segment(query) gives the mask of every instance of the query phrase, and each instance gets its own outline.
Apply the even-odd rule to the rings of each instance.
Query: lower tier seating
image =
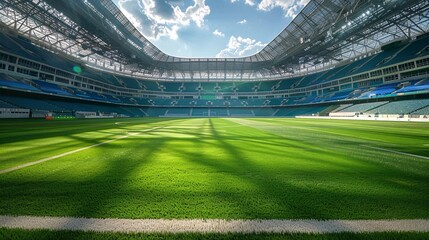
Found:
[[[33,95],[29,96],[22,94],[14,95],[9,92],[6,94],[0,91],[0,108],[20,109],[29,109],[33,111],[46,111],[61,114],[72,115],[77,112],[95,112],[101,114],[111,114],[115,116],[132,117],[145,117],[149,116],[156,117],[283,117],[328,115],[330,112],[341,113],[376,114],[421,115],[429,115],[429,98],[406,100],[387,100],[378,102],[356,103],[341,104],[335,103],[321,103],[308,105],[302,105],[274,107],[268,106],[262,104],[258,107],[251,105],[245,106],[241,104],[224,106],[201,106],[179,107],[171,106],[167,107],[149,106],[130,106],[111,103],[111,104],[97,102],[54,97],[49,97],[41,95]]]

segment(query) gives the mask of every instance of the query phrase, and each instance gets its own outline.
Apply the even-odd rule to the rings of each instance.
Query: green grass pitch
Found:
[[[429,123],[325,120],[307,119],[178,119],[145,118],[137,119],[76,120],[72,121],[16,120],[0,120],[0,171],[123,136],[128,137],[36,165],[0,175],[0,215],[72,216],[106,218],[183,218],[263,219],[429,219],[429,160],[402,154],[406,153],[429,157]],[[2,229],[0,233],[7,234],[9,230]]]
[[[233,240],[240,240],[244,239],[259,240],[267,239],[280,240],[344,240],[378,240],[382,239],[391,240],[424,240],[429,239],[429,233],[416,233],[412,232],[390,233],[367,233],[363,234],[345,233],[323,234],[325,235],[315,234],[198,234],[192,233],[170,234],[141,234],[106,233],[84,232],[38,230],[27,231],[15,229],[0,229],[0,239],[8,239],[31,240],[37,239],[50,240],[66,239],[81,240],[79,239],[85,240],[89,239],[94,240],[130,240],[134,239],[157,240],[165,239],[168,240],[185,240],[189,239],[214,240],[220,239]]]

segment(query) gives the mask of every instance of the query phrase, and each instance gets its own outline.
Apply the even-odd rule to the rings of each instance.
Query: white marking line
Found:
[[[403,231],[424,232],[429,232],[429,220],[425,219],[395,220],[290,220],[246,220],[200,219],[188,219],[184,220],[174,219],[169,220],[165,219],[105,219],[62,217],[8,216],[0,216],[0,227],[10,228],[33,229],[64,230],[84,231],[107,232],[119,232],[128,233],[132,232],[151,233],[182,233],[186,232],[201,233],[327,233],[350,232],[358,233],[373,232],[399,232]]]
[[[35,161],[27,163],[21,165],[6,169],[2,170],[0,170],[0,175],[14,171],[31,166],[42,163],[59,158],[82,151],[86,150],[87,149],[95,147],[109,143],[122,139],[129,137],[131,135],[138,135],[136,134],[132,134],[124,136],[123,136],[113,139],[103,142],[85,147],[64,153],[54,156]],[[161,127],[156,127],[149,129],[141,131],[141,132],[145,132],[153,130],[160,128]]]
[[[386,152],[390,152],[402,155],[418,158],[422,159],[429,160],[429,157],[418,155],[406,153],[392,150],[388,149],[382,148],[372,146],[364,145],[360,145],[368,148],[384,151]]]

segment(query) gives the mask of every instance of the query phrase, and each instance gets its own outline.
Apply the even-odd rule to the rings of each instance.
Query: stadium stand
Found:
[[[416,115],[425,115],[425,116],[429,115],[429,106],[428,106],[426,107],[425,107],[411,113],[411,114]]]
[[[192,116],[197,117],[205,117],[209,116],[209,109],[203,108],[193,108],[191,109],[192,113]]]
[[[230,116],[235,117],[251,117],[255,116],[253,110],[247,109],[238,109],[232,108],[230,109],[229,110]]]
[[[337,112],[401,114],[424,113],[429,92],[429,34],[419,33],[412,36],[397,37],[383,43],[377,48],[359,55],[345,59],[337,59],[335,63],[311,70],[307,69],[296,73],[287,66],[273,66],[272,70],[264,66],[263,75],[253,74],[247,82],[240,74],[250,70],[234,72],[235,60],[226,60],[212,65],[228,67],[224,78],[210,79],[210,75],[215,75],[220,72],[212,72],[207,76],[197,72],[182,74],[189,77],[172,81],[172,70],[164,72],[156,67],[147,69],[146,73],[163,74],[169,78],[146,78],[133,73],[138,71],[139,64],[129,64],[132,70],[121,71],[121,67],[116,66],[116,70],[105,71],[71,55],[50,47],[36,39],[16,31],[0,31],[0,106],[9,108],[14,106],[31,109],[59,112],[87,111],[105,113],[113,113],[125,116],[272,116],[284,117],[299,115],[316,115],[327,109]],[[199,64],[210,59],[187,59],[186,66],[190,67],[193,62]],[[292,57],[290,61],[303,65],[307,61],[305,57],[298,60]],[[328,63],[318,60],[312,60],[313,65]],[[330,108],[341,104],[341,108],[335,109]],[[142,68],[152,64],[141,64]],[[23,96],[22,92],[33,94]],[[275,75],[280,72],[289,74]],[[114,61],[110,60],[110,65],[114,65]]]
[[[429,99],[424,99],[422,100],[410,100],[391,102],[387,104],[382,105],[370,110],[364,111],[367,113],[371,113],[392,114],[409,114],[423,108],[427,107],[429,104]]]
[[[223,117],[231,116],[230,113],[229,109],[223,108],[212,108],[210,112],[211,117],[212,116]]]
[[[316,107],[311,107],[291,108],[280,108],[275,114],[275,116],[283,117],[302,116],[312,116],[317,115],[328,107],[324,106],[318,106]]]
[[[190,109],[188,108],[170,108],[165,112],[165,116],[179,117],[182,116],[190,116]]]
[[[12,104],[4,101],[2,100],[0,100],[0,108],[17,108],[18,106]]]
[[[68,110],[49,103],[47,101],[43,100],[14,96],[0,95],[0,100],[7,103],[23,108],[27,109],[42,110],[49,110],[59,112],[64,112],[68,111]]]
[[[33,80],[33,81],[38,87],[41,90],[48,93],[52,93],[62,95],[66,95],[72,96],[72,94],[64,90],[57,85],[55,84],[39,80]]]
[[[0,86],[8,88],[18,89],[34,91],[40,91],[39,89],[29,84],[24,83],[16,80],[9,76],[2,74],[0,74]]]
[[[366,112],[370,110],[374,109],[380,106],[384,105],[389,102],[384,101],[382,102],[378,102],[366,103],[356,104],[349,107],[348,107],[336,112],[350,112],[361,113]]]

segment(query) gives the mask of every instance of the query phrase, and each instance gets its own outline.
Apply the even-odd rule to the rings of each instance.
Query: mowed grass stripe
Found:
[[[367,121],[332,120],[326,119],[316,119],[316,122],[311,119],[260,119],[249,119],[255,122],[259,122],[279,125],[285,128],[291,128],[295,127],[300,128],[305,131],[316,131],[327,134],[342,136],[354,139],[356,141],[367,143],[371,143],[390,148],[392,147],[397,151],[405,152],[429,157],[429,149],[424,146],[429,138],[429,123],[411,122],[389,122]]]
[[[405,153],[396,151],[383,148],[371,146],[365,145],[361,145],[361,146],[374,149],[382,151],[389,152],[401,155],[404,155],[416,158],[424,159],[425,160],[429,160],[429,157],[422,156],[413,154]]]
[[[18,170],[38,164],[39,164],[56,159],[62,157],[76,153],[92,148],[106,144],[119,140],[129,137],[131,135],[134,136],[138,135],[138,134],[155,130],[161,128],[159,127],[156,127],[145,130],[142,130],[137,133],[130,133],[130,135],[118,136],[117,138],[109,140],[99,143],[85,147],[71,151],[67,152],[57,155],[43,159],[37,161],[31,162],[14,167],[2,170],[0,170],[0,174],[3,174]]]
[[[403,137],[406,131],[414,132],[409,129],[397,129],[401,124],[387,131],[385,126],[379,131],[369,130],[370,133],[361,130],[361,126],[356,127],[355,124],[342,123],[349,121],[346,120],[340,123],[336,122],[331,123],[336,127],[326,126],[326,120],[322,120],[320,124],[305,121],[301,124],[300,119],[231,119],[229,120],[247,126],[277,135],[296,142],[301,142],[302,146],[306,145],[311,147],[301,148],[305,151],[328,151],[333,156],[340,154],[343,162],[347,160],[372,162],[377,164],[388,165],[392,167],[421,175],[427,175],[425,171],[429,165],[429,161],[421,161],[429,157],[387,149],[388,148],[405,149],[398,144],[392,143],[390,135],[392,131]],[[406,151],[413,151],[413,147],[408,145],[413,142],[406,136],[407,141],[404,143]],[[342,129],[341,124],[359,130],[353,131]],[[421,131],[421,135],[427,135],[429,131]],[[427,124],[422,125],[414,125],[424,128]],[[427,150],[423,148],[423,154],[427,154]],[[380,136],[374,138],[375,133]],[[380,142],[377,138],[384,139]],[[419,145],[416,148],[422,149]],[[426,169],[421,167],[426,165]],[[324,157],[329,159],[329,156]]]
[[[364,130],[364,125],[358,125],[359,129],[340,121],[327,122],[275,119],[251,120],[252,124],[259,121],[257,128],[244,126],[227,119],[205,119],[155,120],[147,124],[142,120],[127,119],[124,128],[115,131],[137,133],[146,127],[167,126],[161,129],[130,137],[27,168],[0,176],[0,215],[64,216],[99,218],[156,219],[410,219],[429,219],[428,199],[429,165],[424,161],[414,161],[412,157],[383,152],[372,149],[362,150],[360,144],[380,146],[397,146],[398,138],[391,136],[395,133],[408,141],[403,145],[412,146],[412,138],[421,148],[427,132],[427,125],[417,125],[376,123],[385,129],[396,129],[387,131]],[[342,134],[362,135],[369,139],[358,138],[329,134],[338,125]],[[327,133],[288,127],[289,126],[323,128]],[[413,128],[410,134],[403,127]]]
[[[114,139],[110,140],[96,144],[85,147],[71,151],[57,155],[43,159],[37,161],[31,162],[14,167],[2,170],[0,170],[0,174],[3,174],[18,170],[24,168],[38,164],[46,162],[52,160],[62,157],[72,154],[88,149],[102,145],[128,137],[129,136],[121,136]]]
[[[18,120],[10,121],[4,120],[0,120],[0,155],[0,170],[15,167],[24,164],[48,158],[91,145],[94,145],[110,139],[114,139],[119,135],[126,135],[129,127],[132,126],[144,129],[154,127],[153,124],[161,125],[167,122],[176,122],[181,120],[169,119],[162,120],[149,118],[150,119],[128,119],[123,124],[115,125],[118,119],[88,120],[64,121],[26,120],[28,121]]]

